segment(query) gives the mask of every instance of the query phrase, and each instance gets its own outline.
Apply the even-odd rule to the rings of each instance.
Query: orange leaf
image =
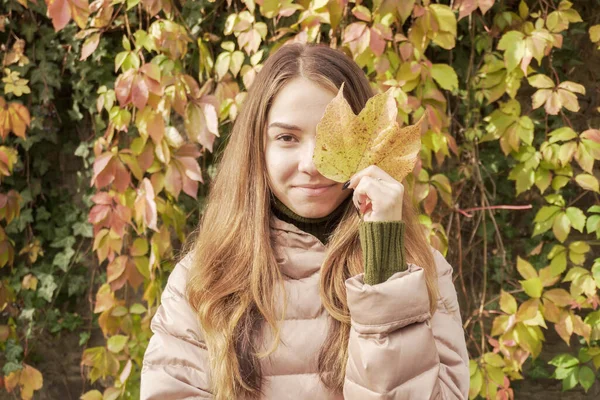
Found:
[[[95,33],[86,39],[82,46],[80,61],[84,60],[95,51],[99,43],[101,35],[99,33]]]
[[[77,24],[82,30],[86,26],[88,17],[90,13],[88,2],[87,0],[46,0],[47,8],[48,8],[47,13],[52,20],[55,31],[59,31],[65,27],[72,17]]]

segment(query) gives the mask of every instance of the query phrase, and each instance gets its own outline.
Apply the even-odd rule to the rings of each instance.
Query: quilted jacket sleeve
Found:
[[[161,297],[161,304],[151,322],[151,329],[154,334],[151,338],[144,356],[141,377],[141,400],[161,400],[214,398],[209,391],[208,362],[208,355],[206,347],[200,335],[199,325],[193,311],[184,296],[186,277],[188,270],[186,263],[189,259],[185,257],[175,268],[169,277],[165,290]]]
[[[349,344],[349,355],[343,392],[345,400],[398,399],[467,399],[469,387],[468,357],[455,288],[452,281],[452,267],[437,250],[433,250],[438,273],[440,296],[438,300],[438,308],[432,318],[429,311],[429,302],[423,268],[408,262],[408,269],[394,274],[386,281],[372,286],[363,283],[363,273],[346,280],[348,301],[352,322]]]

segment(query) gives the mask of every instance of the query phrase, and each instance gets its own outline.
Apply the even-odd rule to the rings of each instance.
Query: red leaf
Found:
[[[133,83],[131,87],[131,100],[134,105],[140,110],[144,109],[148,101],[149,91],[148,86],[142,76],[136,75],[133,80]]]
[[[93,169],[94,172],[91,183],[92,187],[95,184],[98,189],[99,189],[111,183],[114,178],[114,164],[110,164],[114,156],[112,152],[105,152],[96,158],[94,162]]]
[[[386,42],[381,35],[380,32],[375,29],[371,28],[370,43],[370,47],[373,52],[376,56],[380,56],[384,53],[386,45]]]
[[[437,204],[438,200],[438,194],[437,190],[433,185],[429,185],[429,192],[423,204],[426,214],[431,215]]]
[[[182,181],[182,177],[180,172],[177,167],[174,163],[170,163],[167,167],[165,178],[165,190],[173,195],[177,199],[181,191],[183,185]]]
[[[55,31],[58,31],[64,28],[71,18],[71,10],[67,1],[65,0],[46,0],[47,6],[47,14],[52,20]]]
[[[112,162],[115,164],[114,185],[117,190],[122,193],[129,187],[131,180],[131,175],[124,165],[121,161],[115,158]]]
[[[147,121],[147,129],[148,133],[154,142],[155,143],[160,143],[164,137],[165,129],[165,125],[164,120],[162,114],[158,112],[152,111]]]
[[[477,9],[477,0],[459,0],[454,7],[459,9],[459,15],[458,20],[459,20],[469,15]]]
[[[148,169],[150,167],[154,160],[154,151],[153,147],[151,143],[147,143],[142,152],[137,158],[137,160],[141,170],[144,171]]]
[[[133,81],[135,76],[134,74],[135,72],[132,68],[118,77],[115,83],[115,93],[121,107],[123,107],[129,103],[130,99],[130,94],[132,89]]]

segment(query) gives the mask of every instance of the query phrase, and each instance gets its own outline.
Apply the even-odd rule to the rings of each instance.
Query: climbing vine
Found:
[[[453,264],[470,355],[470,398],[511,399],[523,379],[560,379],[564,391],[578,387],[586,391],[596,382],[600,365],[600,255],[600,210],[599,193],[600,127],[597,72],[577,74],[590,58],[600,58],[600,1],[551,0],[359,1],[337,0],[219,0],[215,1],[115,0],[0,0],[0,41],[2,60],[0,111],[0,340],[3,389],[28,399],[44,388],[45,371],[40,367],[41,337],[76,332],[81,352],[81,368],[88,382],[81,399],[138,399],[142,358],[151,334],[149,326],[169,274],[201,214],[214,163],[247,92],[267,56],[288,42],[323,43],[343,51],[360,65],[378,91],[392,89],[398,105],[400,123],[409,124],[425,113],[428,127],[422,138],[421,160],[406,181],[429,239]],[[546,337],[552,329],[571,350],[542,362]]]

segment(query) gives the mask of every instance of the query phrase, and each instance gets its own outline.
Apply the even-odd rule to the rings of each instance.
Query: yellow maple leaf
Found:
[[[412,171],[417,160],[421,146],[421,126],[424,116],[414,125],[400,128],[397,119],[397,105],[391,90],[371,97],[357,117],[343,96],[344,82],[337,95],[327,106],[325,112],[316,129],[316,141],[313,159],[315,166],[323,176],[338,182],[344,182],[350,179],[354,174],[370,165],[375,165],[382,169],[400,182]]]

